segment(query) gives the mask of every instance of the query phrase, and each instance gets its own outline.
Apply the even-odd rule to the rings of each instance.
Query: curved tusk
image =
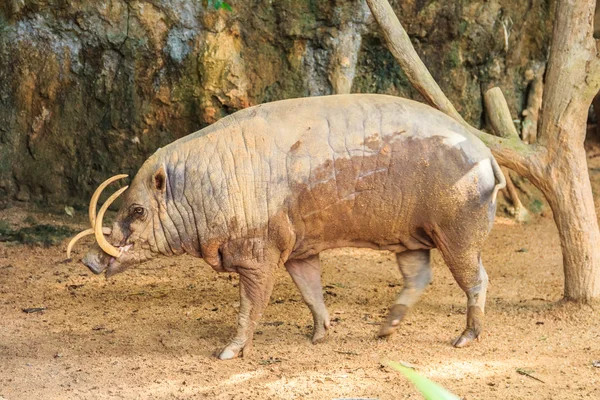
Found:
[[[72,238],[67,247],[67,258],[70,259],[71,257],[71,252],[73,247],[76,243],[77,241],[86,236],[94,234],[94,229],[90,228],[81,232],[74,237]],[[103,227],[103,234],[106,235],[110,235],[111,231],[111,229],[106,227]]]
[[[126,178],[129,175],[125,174],[120,174],[112,177],[106,180],[101,184],[97,188],[91,198],[89,206],[89,215],[90,225],[93,230],[94,226],[95,228],[97,203],[102,192],[109,184],[120,179]]]
[[[113,203],[115,199],[123,193],[129,186],[125,186],[114,193],[110,196],[102,206],[99,211],[97,216],[96,223],[94,230],[95,237],[98,244],[102,249],[105,252],[113,257],[118,258],[120,255],[120,251],[109,243],[104,236],[102,230],[103,218],[105,213],[109,206]]]

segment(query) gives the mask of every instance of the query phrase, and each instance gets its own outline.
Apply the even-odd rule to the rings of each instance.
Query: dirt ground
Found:
[[[600,358],[600,309],[560,302],[563,282],[559,241],[551,218],[548,214],[523,225],[498,217],[482,257],[490,278],[484,335],[481,341],[463,349],[454,349],[449,342],[464,328],[466,299],[436,252],[434,256],[434,280],[419,303],[402,324],[398,333],[386,340],[375,338],[379,324],[401,285],[401,278],[393,258],[389,253],[344,248],[322,254],[326,302],[335,323],[325,344],[310,345],[311,316],[286,271],[278,271],[274,294],[256,335],[251,357],[226,362],[215,359],[214,354],[234,333],[238,301],[237,277],[233,275],[216,273],[200,260],[189,257],[156,260],[109,279],[91,274],[79,261],[87,246],[77,246],[74,261],[64,262],[66,242],[47,248],[0,242],[0,398],[11,399],[180,399],[199,398],[222,399],[319,399],[352,398],[389,399],[422,398],[402,375],[381,364],[382,359],[402,361],[466,399],[600,399],[600,369],[591,364]],[[84,229],[86,216],[78,212],[74,218],[20,207],[0,211],[0,219],[17,226],[29,220]],[[600,193],[600,148],[589,151],[590,170],[596,193]],[[41,312],[25,313],[23,309],[45,307]],[[539,380],[517,373],[524,369]]]

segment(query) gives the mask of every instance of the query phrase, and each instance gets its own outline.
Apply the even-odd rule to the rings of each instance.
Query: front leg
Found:
[[[274,283],[274,277],[273,275],[276,264],[251,262],[237,268],[240,277],[239,285],[240,291],[240,304],[237,333],[233,340],[223,349],[219,355],[219,359],[224,360],[231,359],[241,356],[247,356],[250,351],[255,328],[262,315],[264,310],[268,303],[271,295]]]

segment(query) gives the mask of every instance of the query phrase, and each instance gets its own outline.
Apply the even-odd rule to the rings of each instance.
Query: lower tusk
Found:
[[[127,190],[128,186],[125,186],[114,193],[110,196],[102,206],[99,211],[97,215],[96,224],[94,230],[95,237],[98,244],[102,249],[105,252],[113,257],[117,258],[123,253],[121,251],[109,243],[104,236],[102,232],[103,217],[105,213],[109,206],[113,203],[115,199],[119,196],[126,190]]]
[[[82,238],[86,236],[94,234],[94,229],[93,231],[92,227],[81,232],[74,237],[72,238],[67,247],[67,258],[70,259],[71,257],[71,252],[73,247],[76,243],[78,241]],[[111,229],[103,226],[102,230],[104,235],[110,235],[111,233]]]

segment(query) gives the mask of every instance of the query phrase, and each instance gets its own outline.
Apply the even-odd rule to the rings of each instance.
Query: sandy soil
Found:
[[[465,349],[454,349],[449,342],[464,328],[466,299],[436,252],[434,256],[434,281],[396,335],[384,341],[376,338],[377,329],[402,282],[391,254],[353,249],[341,249],[322,254],[326,302],[335,323],[325,344],[311,345],[309,341],[312,319],[286,271],[278,271],[273,298],[259,327],[251,357],[227,362],[219,361],[213,355],[234,333],[238,299],[237,278],[233,275],[216,273],[200,260],[189,257],[156,260],[107,280],[92,274],[77,261],[65,262],[64,245],[42,248],[0,242],[0,399],[103,399],[107,398],[172,399],[204,398],[217,399],[322,399],[362,397],[376,399],[420,398],[414,388],[400,375],[379,362],[383,359],[404,361],[465,399],[600,399],[600,368],[592,367],[593,360],[600,360],[600,309],[560,302],[563,284],[560,249],[557,234],[550,216],[545,216],[520,226],[505,218],[498,218],[483,254],[490,280],[485,332],[481,341]],[[31,214],[38,221],[84,229],[86,217],[80,213],[74,218],[15,207],[0,212],[0,218],[18,225]],[[589,153],[593,186],[600,189],[600,150]],[[25,313],[22,309],[44,306],[43,312]],[[542,382],[518,373],[518,368],[527,370]],[[83,244],[76,249],[75,258],[79,259],[85,251]]]

